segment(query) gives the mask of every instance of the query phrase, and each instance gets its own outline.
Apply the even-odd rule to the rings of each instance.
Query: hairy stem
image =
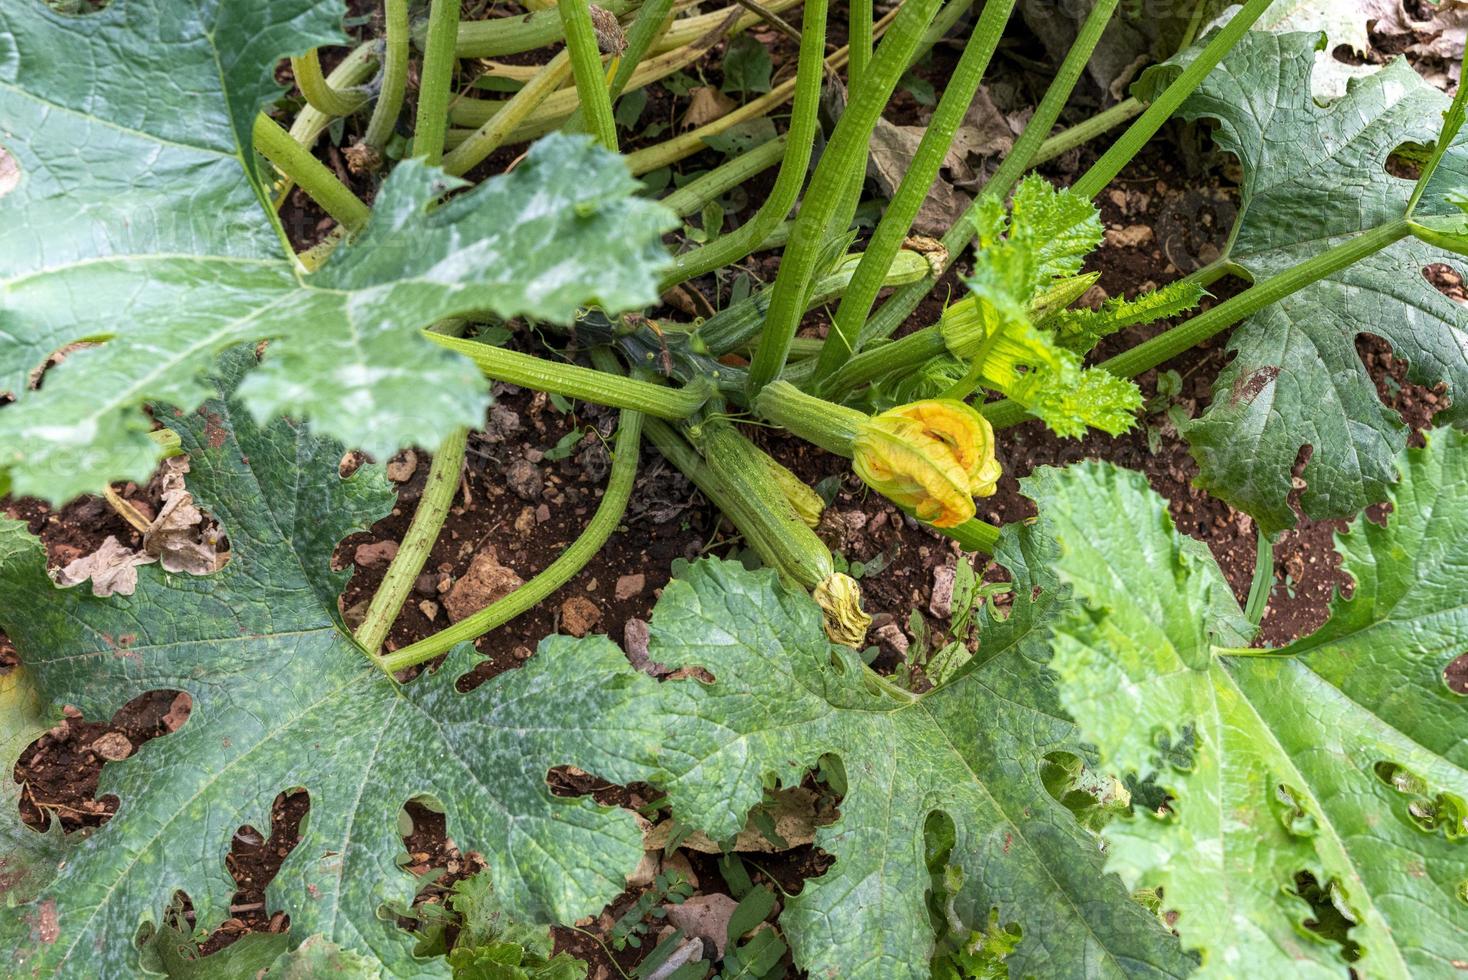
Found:
[[[682,217],[699,211],[703,206],[772,166],[783,157],[786,144],[784,136],[778,136],[729,160],[663,197],[659,202]]]
[[[780,169],[773,187],[755,214],[738,229],[678,257],[673,269],[660,284],[664,290],[695,276],[714,270],[742,258],[758,248],[773,229],[788,216],[803,185],[817,130],[826,32],[827,0],[807,0],[802,20],[797,72],[794,80],[795,96]]]
[[[904,176],[866,248],[860,264],[841,303],[816,367],[813,382],[817,384],[851,357],[860,330],[883,283],[886,267],[901,247],[949,149],[955,133],[972,102],[1013,11],[1016,0],[988,0],[972,32]]]
[[[253,142],[258,151],[288,178],[297,184],[332,217],[353,232],[365,226],[371,211],[331,170],[264,113],[259,113],[253,125]]]
[[[1209,42],[1199,54],[1110,148],[1073,186],[1074,191],[1088,198],[1098,195],[1141,150],[1211,72],[1236,45],[1274,0],[1248,0],[1245,4]]]
[[[507,140],[516,127],[554,92],[571,72],[571,57],[568,48],[562,50],[511,98],[505,103],[503,107],[468,138],[444,156],[443,165],[446,172],[457,176],[466,173],[487,158]]]
[[[348,116],[360,109],[366,102],[368,97],[365,93],[340,91],[332,87],[324,76],[317,48],[312,48],[302,56],[290,58],[290,62],[296,84],[309,105],[328,115],[335,116]]]
[[[447,437],[434,455],[423,493],[418,502],[411,524],[372,599],[365,618],[354,634],[358,644],[371,655],[377,653],[399,614],[437,539],[459,486],[466,450],[468,429],[459,428]]]
[[[638,11],[626,38],[627,46],[621,56],[609,85],[609,100],[614,104],[631,82],[637,69],[648,55],[654,44],[669,28],[668,18],[673,6],[673,0],[648,0]],[[566,122],[567,128],[574,131],[584,128],[584,110],[578,105]]]
[[[394,129],[405,99],[410,49],[408,0],[385,0],[385,31],[381,89],[363,138],[366,145],[379,152],[384,148]]]
[[[432,0],[424,49],[413,146],[414,155],[436,165],[442,157],[455,64],[455,45],[460,13],[460,0]]]
[[[1246,291],[1180,324],[1121,354],[1103,362],[1098,366],[1120,377],[1133,377],[1165,362],[1259,311],[1312,284],[1363,260],[1408,236],[1411,224],[1403,219],[1363,233],[1290,269],[1264,280]],[[1018,424],[1029,417],[1023,408],[1008,399],[983,406],[983,413],[996,429]]]
[[[784,368],[790,342],[800,321],[815,268],[825,243],[825,235],[845,198],[852,173],[858,163],[863,166],[872,130],[938,6],[940,0],[906,0],[878,48],[863,83],[854,92],[823,153],[801,207],[772,292],[771,303],[761,341],[750,369],[751,395],[777,377]]]
[[[708,383],[700,379],[683,388],[672,388],[568,363],[555,363],[530,355],[461,338],[424,331],[424,336],[440,345],[469,357],[487,377],[541,391],[551,392],[597,404],[638,411],[660,418],[681,419],[691,416],[706,402],[712,391]]]
[[[608,485],[596,512],[580,536],[548,567],[510,594],[447,628],[382,658],[378,664],[390,673],[423,663],[447,652],[459,643],[472,640],[506,623],[540,603],[577,574],[601,549],[618,526],[627,507],[636,477],[643,417],[635,411],[624,411],[621,415]]]
[[[534,50],[564,39],[562,21],[557,10],[547,8],[524,16],[506,17],[469,21],[458,25],[454,54],[459,58],[491,58]],[[619,17],[638,5],[636,0],[604,0],[598,5]]]
[[[601,53],[586,0],[558,0],[558,9],[561,17],[582,115],[589,131],[607,149],[617,151],[618,144],[607,84],[605,79]]]

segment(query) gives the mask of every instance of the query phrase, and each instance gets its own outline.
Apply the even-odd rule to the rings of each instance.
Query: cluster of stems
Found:
[[[609,150],[618,150],[614,99],[698,60],[724,37],[762,21],[799,37],[796,71],[772,90],[708,125],[633,152],[626,158],[633,173],[646,173],[699,151],[707,137],[791,103],[785,133],[724,162],[662,199],[676,214],[690,214],[772,166],[779,169],[761,204],[741,226],[677,256],[661,282],[665,289],[742,261],[762,248],[785,248],[774,283],[693,330],[669,332],[647,324],[603,320],[590,369],[491,346],[461,336],[463,323],[438,324],[424,332],[430,340],[469,357],[491,378],[621,409],[608,489],[583,535],[540,574],[503,600],[405,649],[377,656],[461,486],[467,432],[460,430],[439,446],[414,520],[356,636],[388,673],[416,666],[503,624],[547,597],[584,567],[618,526],[633,488],[642,435],[707,493],[737,526],[807,588],[824,565],[816,546],[810,569],[780,548],[781,533],[760,527],[760,493],[725,457],[759,459],[724,418],[729,409],[746,411],[832,453],[851,456],[853,435],[868,417],[840,401],[880,378],[912,372],[951,350],[937,326],[886,343],[975,238],[984,209],[1007,198],[1028,168],[1130,121],[1130,125],[1071,188],[1092,198],[1113,180],[1256,22],[1271,0],[1249,0],[1208,39],[1150,105],[1132,98],[1058,134],[1054,129],[1120,0],[1097,0],[1015,147],[934,249],[923,255],[905,249],[911,227],[1009,25],[1017,0],[984,0],[910,165],[862,252],[831,267],[830,247],[847,233],[859,200],[872,133],[899,80],[969,9],[965,0],[905,0],[878,20],[869,0],[850,0],[847,47],[832,52],[827,45],[828,0],[776,0],[683,16],[682,0],[602,0],[594,13],[585,0],[538,1],[526,16],[460,23],[458,0],[431,0],[426,21],[410,25],[408,0],[385,0],[384,38],[355,49],[327,76],[315,50],[292,60],[306,106],[288,131],[262,113],[254,127],[255,146],[287,182],[299,186],[342,226],[342,235],[300,258],[307,269],[370,219],[370,208],[310,151],[332,119],[371,110],[362,143],[380,155],[402,121],[411,51],[422,52],[411,152],[453,174],[468,174],[495,151],[558,127],[585,130]],[[1411,218],[1354,237],[1099,365],[1120,376],[1136,376],[1248,316],[1407,237],[1443,234]],[[456,80],[460,59],[496,59],[562,42],[565,48],[537,67],[488,62],[490,69],[524,83],[512,97],[496,101],[465,96]],[[812,175],[824,76],[846,64],[849,95]],[[944,531],[969,550],[993,551],[999,529],[975,519]],[[841,297],[824,341],[796,337],[801,320],[815,304]],[[633,364],[669,372],[682,386],[626,375],[611,349],[618,344]],[[996,430],[1025,419],[1023,407],[1001,400],[981,407]],[[630,27],[611,50],[594,16],[628,18]],[[710,461],[699,448],[715,436],[740,451]],[[977,379],[981,347],[963,353]],[[1196,279],[1236,270],[1223,261]],[[748,355],[748,370],[719,360]],[[881,289],[896,290],[874,310]]]

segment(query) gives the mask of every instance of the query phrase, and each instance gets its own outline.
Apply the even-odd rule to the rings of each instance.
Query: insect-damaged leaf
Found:
[[[827,641],[820,610],[808,597],[782,589],[773,572],[750,573],[734,562],[699,561],[668,585],[653,615],[650,657],[671,667],[702,666],[716,677],[712,684],[689,680],[663,683],[661,714],[679,720],[665,733],[660,761],[675,819],[719,839],[740,832],[769,774],[792,786],[827,753],[840,757],[848,784],[837,824],[817,829],[815,844],[835,857],[834,867],[788,900],[780,921],[800,965],[814,976],[890,979],[927,976],[935,942],[925,897],[932,883],[925,859],[924,823],[935,809],[951,815],[957,835],[951,858],[963,883],[953,904],[971,928],[986,929],[994,907],[1002,924],[1017,923],[1024,937],[1007,961],[1012,976],[1185,976],[1193,966],[1150,914],[1131,900],[1116,878],[1103,875],[1096,840],[1044,789],[1041,772],[1048,752],[1085,754],[1043,668],[1045,627],[1056,594],[1028,600],[1036,580],[1025,573],[1011,622],[986,625],[980,651],[960,679],[920,698],[899,698],[874,688],[856,652]],[[1026,566],[1012,537],[1002,548],[1011,567]]]
[[[454,686],[475,658],[464,645],[437,671],[400,685],[372,665],[339,623],[336,600],[347,575],[329,569],[335,543],[387,513],[395,498],[377,466],[338,478],[341,447],[286,421],[260,428],[236,401],[221,397],[182,417],[164,411],[191,457],[190,489],[231,537],[231,560],[212,576],[170,575],[158,564],[142,567],[134,595],[101,600],[82,589],[59,590],[46,576],[44,550],[17,522],[0,521],[0,623],[20,652],[28,701],[45,704],[39,723],[54,724],[64,703],[103,719],[146,690],[187,691],[194,705],[186,724],[103,771],[98,793],[120,799],[116,816],[84,840],[68,840],[66,860],[25,904],[0,914],[7,975],[126,976],[136,972],[132,940],[145,920],[157,923],[178,888],[189,894],[204,929],[224,920],[235,886],[224,861],[239,826],[268,827],[273,797],[298,786],[309,792],[311,808],[297,845],[266,892],[267,907],[288,912],[295,935],[319,934],[353,953],[377,957],[393,975],[421,975],[437,968],[412,959],[413,938],[378,909],[411,902],[417,880],[397,866],[399,809],[410,797],[432,796],[444,807],[448,833],[462,849],[483,852],[505,908],[531,921],[569,921],[598,910],[621,890],[643,851],[632,815],[550,795],[545,776],[551,766],[573,765],[617,781],[644,778],[657,738],[627,712],[655,688],[609,641],[548,640],[528,664],[463,695]],[[32,838],[10,800],[0,820],[1,865],[38,869]],[[224,359],[222,390],[229,393],[254,358],[249,348]]]
[[[286,253],[249,137],[256,111],[280,92],[271,75],[279,57],[342,41],[340,0],[120,0],[87,17],[63,17],[40,0],[20,0],[0,8],[0,137],[20,170],[20,183],[0,200],[0,387],[20,400],[0,413],[0,468],[11,468],[15,490],[57,500],[95,490],[108,480],[145,477],[156,460],[141,405],[159,400],[191,409],[210,394],[203,380],[218,353],[241,342],[271,339],[265,361],[238,393],[258,420],[286,411],[331,436],[384,458],[405,444],[437,445],[446,432],[482,418],[488,385],[469,361],[426,342],[417,330],[441,318],[480,310],[566,321],[581,303],[626,310],[655,300],[657,275],[668,259],[658,236],[676,220],[664,208],[632,196],[638,186],[618,159],[582,138],[549,137],[515,170],[429,212],[430,203],[451,186],[439,172],[410,161],[398,166],[379,193],[369,227],[316,274],[305,275]],[[27,390],[30,375],[54,350],[79,339],[107,340],[51,369],[40,392]]]
[[[1465,268],[1452,254],[1408,239],[1289,297],[1236,328],[1229,345],[1236,355],[1217,380],[1212,406],[1184,431],[1201,468],[1200,485],[1255,517],[1270,532],[1293,525],[1291,474],[1301,447],[1313,447],[1299,504],[1311,518],[1346,517],[1383,498],[1395,478],[1394,457],[1405,443],[1406,431],[1395,411],[1383,405],[1354,345],[1358,334],[1380,335],[1409,366],[1408,380],[1431,387],[1444,382],[1454,403],[1438,421],[1468,422],[1468,310],[1434,289],[1423,270],[1434,262]],[[1185,119],[1215,118],[1219,144],[1238,155],[1245,171],[1240,225],[1228,255],[1258,280],[1286,270],[1348,238],[1403,218],[1415,183],[1388,173],[1388,158],[1403,143],[1433,143],[1449,101],[1400,60],[1351,86],[1346,96],[1322,109],[1311,97],[1309,81],[1320,35],[1250,33],[1181,110]],[[1466,149],[1461,142],[1448,153],[1442,172],[1462,174]]]
[[[1342,947],[1309,928],[1323,906],[1333,905],[1353,920],[1347,939],[1361,954],[1350,966],[1362,977],[1453,976],[1468,944],[1468,747],[1463,738],[1466,699],[1450,690],[1443,674],[1468,638],[1468,436],[1440,428],[1424,450],[1407,450],[1385,528],[1361,517],[1341,541],[1345,570],[1356,582],[1351,599],[1337,599],[1326,627],[1276,654],[1237,653],[1242,617],[1224,577],[1201,543],[1178,534],[1162,501],[1139,474],[1096,463],[1043,471],[1025,485],[1052,527],[1060,551],[1055,570],[1076,594],[1055,625],[1053,668],[1061,677],[1061,700],[1112,771],[1151,774],[1170,797],[1165,814],[1142,812],[1107,825],[1108,865],[1133,886],[1159,887],[1185,947],[1200,951],[1204,976],[1346,976]]]

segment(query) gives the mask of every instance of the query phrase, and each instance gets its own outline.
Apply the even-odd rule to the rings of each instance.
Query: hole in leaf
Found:
[[[1459,840],[1468,836],[1468,803],[1453,793],[1437,793],[1430,796],[1431,788],[1423,778],[1401,766],[1391,762],[1381,761],[1373,766],[1377,777],[1386,785],[1407,799],[1404,816],[1420,830],[1430,834],[1443,833],[1448,840]]]
[[[1431,153],[1431,147],[1415,142],[1408,142],[1400,145],[1388,156],[1385,167],[1386,172],[1395,177],[1408,180],[1417,180]]]
[[[302,825],[310,807],[309,794],[300,788],[276,795],[270,810],[270,831],[268,836],[249,824],[239,827],[234,835],[224,864],[237,885],[222,921],[218,910],[206,910],[203,916],[197,914],[189,895],[177,891],[173,904],[165,914],[158,942],[170,944],[168,949],[159,952],[189,964],[242,941],[269,947],[284,943],[291,922],[287,912],[269,910],[264,893],[287,857],[299,842]],[[209,932],[205,928],[216,921],[218,925]]]
[[[1468,653],[1464,653],[1455,658],[1444,668],[1443,675],[1444,681],[1450,691],[1460,696],[1468,696]]]
[[[19,805],[23,821],[36,829],[47,829],[57,819],[64,832],[100,827],[115,813],[119,802],[115,796],[95,797],[104,764],[129,759],[146,742],[176,730],[186,722],[192,703],[187,693],[173,690],[156,690],[139,695],[120,708],[108,722],[87,721],[77,709],[66,707],[62,721],[23,750],[12,773],[16,782],[23,784]]]
[[[99,12],[109,6],[111,0],[45,0],[48,7],[60,14],[70,16],[85,16]]]
[[[1458,899],[1468,906],[1468,879],[1459,883],[1457,887],[1456,892]]]
[[[1123,782],[1108,774],[1088,767],[1082,758],[1072,753],[1059,751],[1047,754],[1041,770],[1042,783],[1051,797],[1071,811],[1082,825],[1098,833],[1114,815],[1129,812],[1133,795]]]
[[[1285,829],[1294,836],[1303,837],[1313,836],[1318,828],[1315,818],[1302,804],[1300,791],[1285,784],[1279,784],[1276,788],[1274,801],[1276,813]]]
[[[1356,923],[1356,917],[1345,903],[1338,887],[1331,883],[1323,887],[1308,871],[1296,873],[1294,893],[1310,905],[1312,911],[1311,916],[1302,922],[1305,927],[1325,941],[1338,947],[1342,958],[1347,962],[1356,962],[1361,956],[1360,946],[1349,935],[1350,930]]]
[[[1423,268],[1422,273],[1424,277],[1438,292],[1460,304],[1468,303],[1468,289],[1465,285],[1463,274],[1453,267],[1444,263],[1434,263]]]
[[[4,147],[0,145],[0,199],[4,197],[19,185],[21,178],[21,174],[18,162]]]

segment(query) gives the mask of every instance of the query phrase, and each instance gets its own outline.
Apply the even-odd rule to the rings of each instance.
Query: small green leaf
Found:
[[[770,92],[771,86],[772,60],[764,44],[748,34],[740,34],[728,43],[723,61],[723,80],[722,91],[728,94],[756,94]]]

